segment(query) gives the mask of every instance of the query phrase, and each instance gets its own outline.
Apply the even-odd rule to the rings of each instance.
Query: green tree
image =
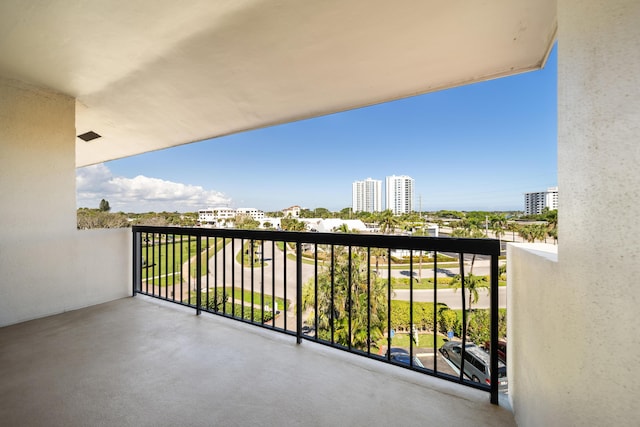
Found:
[[[324,340],[330,340],[333,328],[335,343],[366,350],[370,339],[372,343],[384,337],[387,315],[386,282],[370,270],[366,249],[353,248],[350,257],[346,248],[336,246],[333,260],[319,272],[317,278],[318,293],[317,310],[318,323],[316,327],[317,336]],[[303,308],[311,310],[310,321],[315,322],[315,278],[303,286]],[[370,324],[370,336],[366,333]],[[332,278],[333,280],[333,301],[332,297]]]
[[[327,209],[323,207],[319,207],[315,209],[314,208],[315,216],[315,217],[326,218],[332,218],[333,216],[333,214]]]
[[[485,289],[489,291],[490,285],[485,276],[477,276],[469,273],[465,276],[464,283],[464,287],[465,291],[469,293],[468,310],[472,310],[472,305],[476,303],[479,299],[479,289]],[[462,282],[459,274],[452,279],[451,286],[456,290],[462,288]]]
[[[344,233],[348,233],[351,231],[346,223],[343,223],[333,229],[334,232]]]
[[[519,225],[515,222],[507,222],[506,227],[506,229],[511,232],[512,232],[512,241],[515,242],[515,236],[516,232],[519,232]]]
[[[490,286],[485,276],[476,276],[470,273],[464,278],[464,291],[469,292],[469,297],[468,306],[466,310],[467,315],[466,318],[467,334],[469,334],[469,329],[473,304],[477,303],[479,299],[479,290],[483,288],[489,290]],[[462,283],[460,275],[455,275],[450,285],[456,290],[462,287]]]
[[[103,212],[109,212],[110,210],[111,209],[108,201],[104,199],[103,198],[100,202],[99,206],[99,210]]]
[[[392,234],[395,230],[395,229],[400,223],[399,218],[395,216],[391,210],[387,209],[387,210],[381,212],[377,215],[378,219],[378,224],[381,232],[387,234]]]
[[[131,226],[128,219],[124,213],[112,213],[100,211],[99,209],[94,209],[80,208],[77,212],[77,229],[84,229],[107,228],[123,228]]]
[[[282,218],[281,221],[281,227],[283,230],[290,231],[305,231],[306,227],[305,228],[305,223],[298,220],[294,218]]]
[[[345,219],[351,219],[352,217],[352,208],[350,207],[349,207],[341,209],[338,214],[338,218]]]
[[[438,317],[439,329],[441,333],[446,334],[450,331],[459,334],[459,320],[457,314],[452,310],[446,308],[440,310]]]
[[[550,210],[546,212],[545,219],[547,222],[547,235],[554,239],[554,243],[557,243],[558,234],[557,231],[558,221],[557,210]]]
[[[234,222],[235,228],[240,229],[251,230],[256,229],[260,226],[260,222],[247,215],[239,215],[234,218]]]
[[[507,222],[506,217],[502,214],[497,214],[490,217],[490,228],[494,233],[495,237],[499,240],[505,235],[505,230]]]
[[[481,345],[490,340],[490,317],[489,310],[476,310],[473,314],[469,316],[467,333],[469,338],[471,341]]]

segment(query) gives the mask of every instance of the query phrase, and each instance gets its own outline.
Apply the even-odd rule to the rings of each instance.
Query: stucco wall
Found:
[[[75,181],[75,100],[69,97],[43,90],[12,80],[0,79],[0,220],[2,235],[0,242],[0,326],[86,306],[125,296],[130,288],[130,230],[105,230],[90,232],[76,231]]]
[[[640,88],[640,2],[629,0],[597,1],[559,0],[558,5],[558,123],[559,245],[558,262],[553,266],[531,252],[511,247],[509,256],[510,286],[509,310],[511,314],[509,339],[513,341],[509,370],[513,378],[512,402],[518,426],[561,425],[636,425],[640,416],[637,400],[640,394],[640,335],[637,330],[640,289],[636,279],[640,276],[640,228],[637,218],[640,205]]]

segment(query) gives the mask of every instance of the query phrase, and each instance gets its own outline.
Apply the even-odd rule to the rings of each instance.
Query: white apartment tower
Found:
[[[367,178],[366,180],[353,182],[352,187],[352,208],[353,212],[359,212],[363,211],[368,212],[380,212],[382,209],[382,180],[375,180],[371,178]]]
[[[395,175],[386,177],[386,209],[391,210],[396,215],[413,212],[414,185],[414,179],[408,176],[396,176]]]
[[[545,208],[552,210],[558,210],[558,187],[549,187],[546,191],[538,192],[530,192],[524,194],[524,211],[525,215],[532,215],[541,214]]]

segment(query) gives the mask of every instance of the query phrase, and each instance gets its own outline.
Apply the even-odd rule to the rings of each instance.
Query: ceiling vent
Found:
[[[86,142],[88,142],[101,137],[102,136],[92,131],[90,131],[79,135],[78,136],[78,137]]]

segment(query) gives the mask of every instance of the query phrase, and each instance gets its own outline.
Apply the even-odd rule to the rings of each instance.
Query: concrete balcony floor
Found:
[[[3,425],[92,426],[106,425],[121,426],[251,426],[255,425],[318,426],[424,425],[469,426],[515,426],[513,415],[508,409],[492,405],[486,393],[306,341],[298,346],[292,337],[207,314],[196,316],[194,310],[141,296],[136,296],[0,329],[0,419]]]

